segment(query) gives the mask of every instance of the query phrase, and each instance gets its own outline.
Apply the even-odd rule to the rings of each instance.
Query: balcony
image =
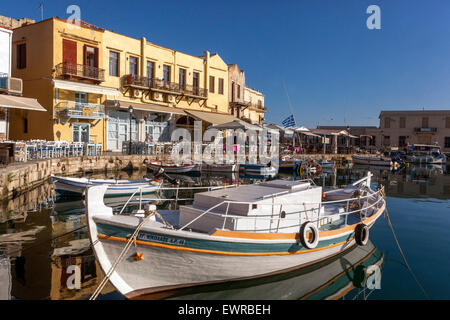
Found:
[[[71,79],[73,78],[85,80],[90,80],[99,83],[105,81],[105,70],[94,67],[66,62],[62,62],[56,66],[56,77],[61,77],[65,79]]]
[[[65,101],[57,104],[54,109],[57,118],[65,118],[65,122],[62,124],[66,124],[70,119],[87,119],[98,120],[94,126],[102,119],[105,117],[104,106],[99,104],[82,103],[71,101]]]
[[[435,127],[415,127],[414,130],[415,133],[435,133],[437,132],[437,128]]]
[[[141,76],[131,75],[132,74],[124,76],[123,87],[126,88],[130,88],[143,90],[154,91],[175,95],[179,97],[187,96],[196,99],[207,99],[207,90],[203,88],[192,86],[194,85],[188,85],[180,86],[180,83],[171,82],[155,78],[150,78]]]

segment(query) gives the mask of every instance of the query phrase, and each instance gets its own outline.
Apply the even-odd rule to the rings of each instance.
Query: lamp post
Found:
[[[129,135],[129,150],[128,154],[131,155],[131,147],[132,143],[131,142],[132,136],[131,131],[132,133],[132,119],[133,107],[130,105],[128,109],[130,118]]]

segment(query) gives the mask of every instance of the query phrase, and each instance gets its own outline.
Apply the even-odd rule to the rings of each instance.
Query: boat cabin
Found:
[[[322,193],[322,187],[312,184],[308,181],[296,181],[274,180],[256,184],[239,186],[235,188],[228,188],[195,194],[193,205],[180,206],[180,213],[179,222],[180,226],[184,226],[196,218],[199,218],[186,226],[193,230],[207,233],[211,233],[218,229],[245,232],[276,232],[287,233],[298,232],[300,225],[304,222],[317,219],[321,207]]]

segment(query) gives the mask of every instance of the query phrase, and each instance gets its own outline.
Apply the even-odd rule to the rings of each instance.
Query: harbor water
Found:
[[[341,255],[309,267],[270,277],[198,287],[158,294],[154,299],[343,299],[347,300],[356,299],[382,300],[391,299],[450,299],[450,242],[448,237],[450,228],[450,166],[411,166],[395,171],[374,167],[355,167],[325,170],[311,177],[317,185],[327,189],[346,186],[365,176],[368,170],[374,173],[371,183],[384,185],[387,193],[387,212],[370,231],[370,242],[365,246],[352,248]],[[88,299],[103,279],[103,274],[90,247],[87,231],[83,199],[56,199],[51,183],[47,183],[0,206],[0,299]],[[203,174],[198,176],[188,175],[172,175],[185,187],[214,186],[241,183],[255,183],[264,179],[297,179],[304,178],[282,173],[275,177],[245,176],[237,174]],[[200,189],[180,191],[177,196],[174,192],[146,196],[160,208],[168,209],[174,207],[174,202],[163,200],[168,198],[189,199]],[[97,178],[139,179],[147,172],[123,172],[113,175],[100,174],[91,176]],[[109,283],[103,290],[98,299],[125,299]],[[129,197],[107,199],[106,204],[118,212]],[[188,199],[177,204],[189,203]]]

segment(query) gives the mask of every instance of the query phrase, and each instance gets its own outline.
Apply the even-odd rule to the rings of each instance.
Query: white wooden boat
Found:
[[[195,172],[200,171],[200,166],[196,164],[179,164],[179,165],[172,163],[167,163],[159,161],[153,161],[147,163],[147,167],[152,170],[156,171],[162,168],[167,173],[182,173]]]
[[[355,154],[351,156],[354,164],[372,165],[375,166],[387,166],[392,167],[393,163],[391,159],[379,156],[362,155],[358,154]]]
[[[195,194],[193,205],[180,206],[180,210],[163,211],[148,205],[144,214],[126,215],[112,215],[112,209],[104,205],[103,198],[107,186],[96,186],[88,188],[86,210],[91,243],[99,264],[117,290],[128,298],[143,298],[156,292],[204,284],[257,278],[285,272],[313,264],[339,254],[355,244],[366,245],[369,238],[369,230],[385,210],[385,200],[381,191],[375,191],[370,188],[371,173],[366,177],[358,181],[351,187],[322,194],[322,187],[314,185],[310,180],[296,181],[276,180]],[[172,228],[159,219],[155,218],[155,212],[164,220],[171,220]]]
[[[145,179],[131,180],[101,179],[66,177],[55,176],[51,175],[51,180],[53,183],[55,192],[59,196],[74,197],[78,197],[82,196],[87,187],[98,185],[108,185],[107,189],[105,192],[105,197],[120,196],[129,196],[139,190],[144,194],[152,193],[157,191],[161,187],[162,181],[158,180]]]

